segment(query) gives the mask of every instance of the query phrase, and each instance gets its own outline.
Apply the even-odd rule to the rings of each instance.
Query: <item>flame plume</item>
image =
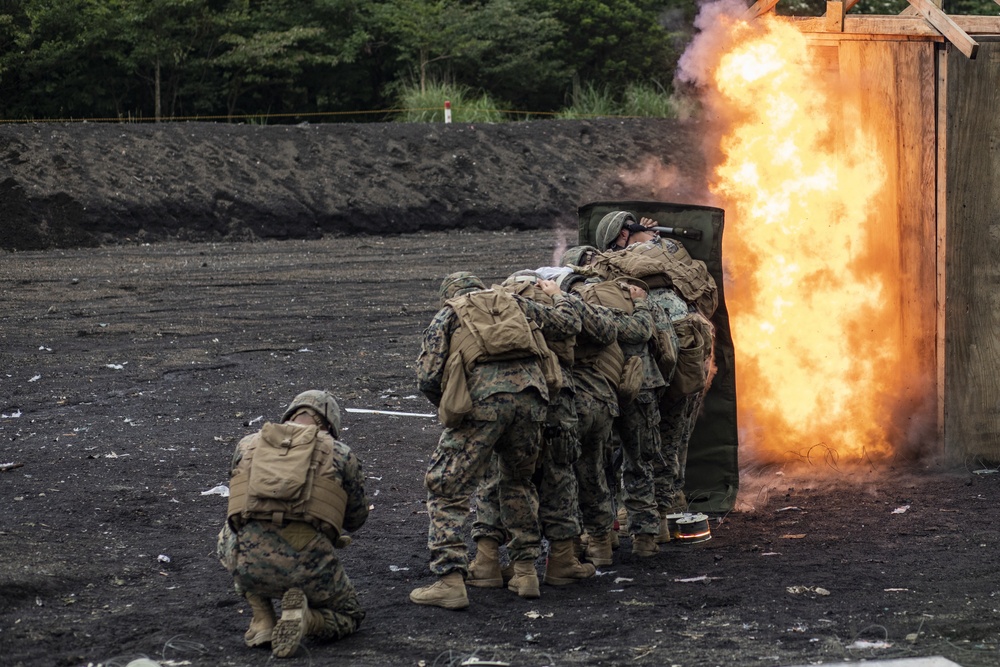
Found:
[[[718,146],[720,154],[710,187],[726,211],[727,300],[737,357],[737,386],[742,445],[751,458],[771,460],[814,455],[816,448],[842,456],[870,456],[892,453],[890,417],[900,371],[898,299],[893,285],[901,279],[889,272],[870,249],[873,203],[885,183],[887,169],[852,99],[841,93],[814,58],[816,52],[790,22],[770,15],[748,22],[740,18],[745,6],[716,2],[699,18],[703,32],[681,60],[682,77],[704,86],[706,111],[724,128]]]

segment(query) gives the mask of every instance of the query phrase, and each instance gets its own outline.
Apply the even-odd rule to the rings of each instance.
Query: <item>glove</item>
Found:
[[[341,535],[336,541],[334,545],[337,549],[343,549],[349,546],[352,542],[352,538],[347,535]]]

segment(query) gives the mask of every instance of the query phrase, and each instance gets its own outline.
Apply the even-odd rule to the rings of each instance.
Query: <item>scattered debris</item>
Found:
[[[708,583],[712,581],[722,579],[722,577],[714,577],[707,575],[702,575],[697,577],[681,578],[677,578],[673,579],[674,582],[683,583]]]
[[[167,555],[163,554],[159,554],[157,558],[158,561],[164,563],[169,563],[171,562],[171,558]]]
[[[776,514],[777,512],[794,511],[801,511],[803,510],[799,507],[795,506],[787,506],[789,507],[785,507],[775,510]]]
[[[616,577],[614,581],[615,585],[623,582],[631,582],[635,579],[632,578],[622,577]]]
[[[28,382],[34,382],[39,380],[43,376],[39,375],[35,375],[28,380]]]
[[[898,507],[890,512],[893,514],[901,514],[906,512],[910,507],[910,505],[905,505]]]
[[[817,595],[824,596],[830,595],[830,591],[821,587],[817,587],[796,585],[787,587],[786,591],[791,594],[796,594],[813,593]]]
[[[865,640],[856,640],[846,647],[846,649],[851,650],[878,649],[886,649],[891,647],[892,643],[882,640],[871,641]]]
[[[907,592],[910,590],[907,588],[883,588],[884,592]]]
[[[0,472],[6,472],[23,466],[25,464],[18,462],[10,462],[8,463],[0,463]]]
[[[201,492],[201,495],[219,495],[225,497],[229,497],[230,494],[228,486],[224,485],[218,485],[208,490]]]
[[[805,535],[807,534],[785,534],[780,537],[780,539],[801,539],[807,536]]]
[[[982,475],[988,474],[992,474],[1000,472],[1000,469],[991,469],[986,468],[973,471],[973,474]]]
[[[108,368],[115,370],[123,370],[124,368],[124,364],[106,364],[105,367]]]
[[[531,610],[524,613],[524,617],[525,616],[532,619],[545,618],[550,618],[554,616],[553,612],[543,614],[535,610]]]
[[[407,571],[410,569],[407,567],[401,567],[394,565],[389,565],[389,570],[393,572]]]
[[[261,415],[256,418],[247,422],[245,425],[250,426],[263,420],[263,415]]]
[[[782,554],[779,552],[764,552],[759,555],[764,556],[778,556]]]
[[[16,411],[9,414],[4,413],[0,414],[0,418],[5,418],[3,419],[12,418],[18,418],[22,416],[22,412],[18,409]]]

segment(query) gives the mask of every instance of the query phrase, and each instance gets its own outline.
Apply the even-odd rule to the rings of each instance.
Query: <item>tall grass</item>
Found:
[[[626,116],[632,116],[654,118],[673,118],[677,116],[677,111],[671,98],[670,93],[657,84],[643,83],[635,83],[627,86],[624,92],[622,102],[622,113]]]
[[[619,115],[619,108],[613,95],[607,87],[597,87],[591,84],[587,84],[574,89],[572,104],[562,110],[557,114],[557,118],[572,119],[589,118],[601,116],[614,116]]]
[[[459,123],[493,123],[505,121],[507,116],[500,110],[500,105],[484,92],[477,92],[466,86],[437,82],[430,82],[422,93],[418,84],[411,84],[401,88],[398,99],[400,110],[397,120],[405,122],[444,122],[444,101],[451,101],[452,121]]]
[[[620,97],[616,97],[607,87],[598,87],[588,84],[575,90],[572,104],[559,112],[558,117],[568,119],[623,116],[653,118],[675,118],[677,113],[668,91],[658,84],[648,83],[634,83],[627,86]]]

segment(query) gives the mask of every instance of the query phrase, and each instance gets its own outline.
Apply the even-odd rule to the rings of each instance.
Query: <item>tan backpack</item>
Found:
[[[267,422],[258,433],[253,435],[231,479],[227,517],[236,530],[248,519],[269,520],[280,527],[288,520],[307,521],[336,541],[342,528],[347,504],[347,495],[338,481],[322,473],[332,465],[333,439],[313,425]]]

